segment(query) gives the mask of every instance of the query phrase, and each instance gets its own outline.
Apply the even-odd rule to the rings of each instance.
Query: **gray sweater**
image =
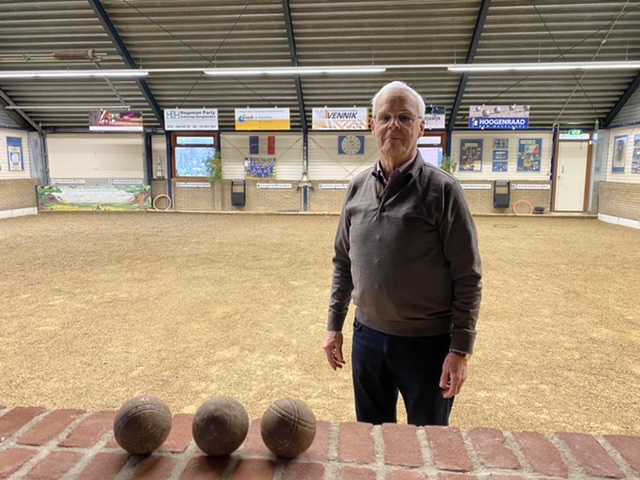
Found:
[[[349,185],[335,240],[334,272],[329,311],[328,330],[341,331],[352,299],[357,308],[356,317],[361,323],[384,333],[401,336],[430,336],[452,332],[451,349],[472,353],[481,299],[481,266],[475,225],[459,182],[452,176],[429,164],[425,164],[419,153],[407,169],[384,188],[372,167],[357,175]]]

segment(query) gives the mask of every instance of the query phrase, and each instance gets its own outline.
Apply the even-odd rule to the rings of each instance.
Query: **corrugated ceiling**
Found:
[[[426,103],[446,107],[448,116],[457,113],[449,128],[467,127],[469,106],[482,104],[531,105],[530,127],[589,127],[608,118],[638,81],[640,70],[471,74],[465,75],[427,66],[461,63],[640,61],[640,1],[478,0],[412,0],[319,1],[311,0],[76,0],[68,1],[18,0],[2,2],[0,18],[0,70],[91,69],[188,69],[238,67],[334,66],[339,65],[389,65],[397,67],[382,74],[284,77],[209,77],[198,71],[154,72],[140,82],[129,79],[0,79],[0,106],[15,105],[35,124],[46,130],[80,130],[88,128],[88,110],[82,106],[125,106],[143,111],[145,127],[162,129],[157,113],[166,108],[218,108],[221,130],[234,129],[234,107],[290,107],[293,130],[310,129],[312,107],[368,106],[372,96],[387,80],[405,80],[425,96]],[[65,60],[71,51],[74,56],[87,51],[85,60]]]

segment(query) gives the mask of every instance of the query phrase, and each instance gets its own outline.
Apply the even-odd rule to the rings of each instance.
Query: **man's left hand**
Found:
[[[443,365],[442,374],[440,380],[440,386],[443,390],[443,398],[452,398],[458,394],[467,378],[467,359],[454,353],[449,353],[446,357]]]

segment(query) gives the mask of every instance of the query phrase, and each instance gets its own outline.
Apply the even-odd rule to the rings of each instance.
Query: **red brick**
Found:
[[[0,479],[6,479],[14,473],[36,453],[34,450],[18,448],[14,448],[3,451],[0,451]]]
[[[317,422],[316,427],[316,434],[313,442],[307,451],[300,455],[300,459],[309,459],[321,461],[328,461],[330,441],[331,423],[325,422]]]
[[[62,441],[59,445],[65,447],[73,447],[88,448],[94,446],[103,436],[107,431],[112,430],[115,413],[114,411],[104,411],[93,414],[82,420],[69,435],[66,439]]]
[[[397,470],[389,473],[386,480],[429,480],[428,474],[415,471],[407,470]]]
[[[489,478],[491,480],[527,480],[527,477],[526,477],[519,475],[511,475],[495,474],[491,474]]]
[[[173,416],[170,434],[160,448],[160,450],[179,453],[180,452],[184,452],[190,444],[192,439],[192,427],[193,415],[183,414],[177,414]]]
[[[239,462],[230,480],[272,480],[274,476],[276,465],[277,465],[275,461],[259,459],[246,459],[242,458]]]
[[[637,474],[640,474],[640,437],[636,437],[620,435],[607,435],[603,437],[614,447]]]
[[[340,468],[339,473],[339,480],[376,480],[377,476],[375,471],[369,468],[359,467],[348,467],[350,466]]]
[[[30,430],[20,437],[17,443],[25,445],[31,445],[38,446],[43,445],[59,435],[73,422],[78,418],[84,414],[84,410],[70,409],[52,411],[41,421]]]
[[[284,473],[282,480],[323,480],[325,470],[323,465],[317,463],[297,462],[291,462],[287,467]]]
[[[231,463],[230,457],[212,457],[200,455],[192,458],[187,465],[179,480],[221,480],[230,463]]]
[[[244,455],[269,455],[270,453],[262,440],[260,428],[260,420],[256,419],[251,423],[249,432],[244,444],[239,451]]]
[[[7,438],[11,436],[36,417],[44,412],[46,409],[39,407],[16,407],[1,417],[0,418],[0,444],[4,442]]]
[[[42,460],[23,477],[23,480],[46,480],[62,478],[83,456],[81,453],[70,451],[54,451]]]
[[[439,473],[437,478],[439,479],[437,480],[478,480],[478,478],[474,475],[469,474],[451,473]]]
[[[523,451],[524,455],[535,471],[545,475],[558,476],[566,478],[568,475],[568,469],[556,447],[542,434],[535,432],[515,432],[513,434]]]
[[[587,434],[577,433],[557,433],[557,435],[568,447],[587,475],[594,476],[602,476],[610,478],[621,478],[625,475],[593,436]]]
[[[171,457],[151,455],[143,458],[136,466],[131,480],[165,480],[169,478],[176,464],[176,459]]]
[[[123,468],[129,458],[129,454],[119,453],[115,453],[99,452],[83,470],[75,480],[113,480]]]
[[[382,433],[384,442],[385,460],[385,464],[412,467],[418,467],[424,465],[421,448],[417,435],[417,428],[412,425],[388,424],[383,424],[382,429]]]
[[[500,430],[487,428],[472,429],[468,432],[482,465],[492,468],[519,469],[521,466],[514,452],[505,445],[506,438]]]
[[[447,470],[467,472],[473,470],[473,464],[467,452],[461,433],[457,428],[449,427],[427,426],[425,429],[432,451],[435,465],[440,469]]]
[[[339,434],[338,455],[339,461],[346,462],[373,463],[375,460],[375,446],[372,434],[373,425],[366,423],[348,422],[340,424]]]

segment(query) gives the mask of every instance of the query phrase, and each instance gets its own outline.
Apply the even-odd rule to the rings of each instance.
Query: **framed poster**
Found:
[[[632,166],[631,173],[640,174],[640,135],[634,135],[634,148],[632,158]]]
[[[7,150],[8,166],[10,171],[24,171],[24,163],[22,145],[22,138],[16,137],[7,137],[6,140],[7,146]]]
[[[482,171],[483,139],[461,139],[461,147],[459,171],[461,172],[468,171]]]
[[[541,161],[542,139],[539,138],[535,139],[519,139],[518,160],[517,171],[526,171],[539,172],[541,167]]]
[[[245,157],[244,166],[245,164],[245,177],[251,179],[275,178],[276,174],[277,161],[275,157]]]
[[[612,162],[612,173],[624,173],[625,166],[626,162],[626,148],[627,136],[618,136],[614,138],[614,142]]]
[[[509,138],[493,138],[493,151],[492,172],[507,172],[508,168],[508,158]]]

